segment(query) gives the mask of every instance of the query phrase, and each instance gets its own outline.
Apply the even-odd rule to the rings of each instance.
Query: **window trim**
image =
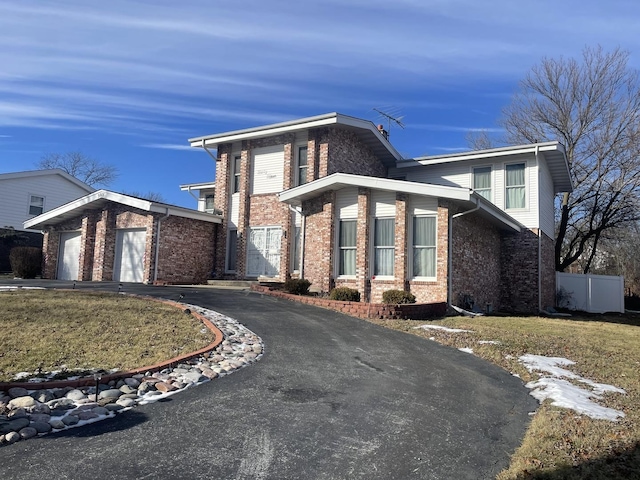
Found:
[[[232,160],[231,165],[230,179],[231,185],[231,194],[235,194],[240,192],[241,182],[241,167],[242,157],[241,153],[235,153],[231,155]],[[238,165],[238,172],[236,172],[236,165]],[[237,189],[236,186],[236,179],[237,181]]]
[[[338,218],[337,226],[335,234],[336,255],[335,256],[335,274],[337,279],[355,279],[357,276],[357,248],[358,228],[357,222],[358,222],[357,218]],[[346,247],[342,247],[340,244],[341,222],[354,222],[356,226],[356,241],[354,246]],[[343,249],[354,250],[356,253],[354,269],[355,274],[353,275],[340,274],[340,254]]]
[[[416,215],[410,215],[411,220],[409,223],[408,239],[411,240],[408,242],[410,247],[409,250],[411,254],[409,265],[410,279],[417,281],[436,281],[438,273],[438,218],[437,214],[418,214]],[[415,249],[416,247],[414,243],[414,218],[433,218],[435,221],[435,241],[433,246],[420,246],[416,248],[433,248],[435,251],[435,276],[418,276],[414,275],[414,267]]]
[[[526,211],[528,207],[529,185],[527,177],[527,160],[521,160],[523,161],[504,163],[503,173],[504,197],[503,202],[505,211]],[[510,186],[507,185],[507,167],[512,165],[523,165],[524,169],[524,185]],[[524,187],[524,206],[520,207],[507,207],[507,193],[509,188],[521,188]]]
[[[42,214],[45,210],[45,203],[46,197],[41,195],[37,195],[29,193],[28,196],[27,214],[34,217]],[[34,205],[33,203],[33,199],[34,197],[40,199],[42,199],[42,205]],[[34,207],[41,208],[41,212],[39,213],[31,213],[31,208]]]
[[[308,168],[309,164],[308,149],[308,143],[300,143],[295,145],[295,162],[294,160],[295,169],[293,186],[299,186],[308,183]],[[300,150],[304,147],[307,151],[306,164],[304,167],[306,174],[305,178],[305,182],[300,183],[300,172],[303,167],[300,164]]]
[[[495,199],[494,190],[495,192],[495,184],[494,169],[492,164],[488,164],[486,165],[477,165],[471,167],[471,180],[470,185],[472,190],[482,196],[490,202],[494,203]],[[482,190],[489,190],[490,196],[488,199],[479,193],[479,192],[475,187],[475,169],[483,169],[489,168],[490,186],[488,189],[479,189]]]
[[[210,193],[206,193],[203,198],[204,204],[204,209],[203,211],[207,213],[215,213],[215,194]],[[207,208],[207,201],[210,197],[212,199],[211,204],[212,204],[211,208]]]
[[[391,280],[395,279],[395,267],[396,245],[395,230],[397,222],[395,216],[375,217],[375,215],[372,219],[370,239],[371,247],[370,246],[371,255],[370,253],[371,276],[372,280]],[[392,220],[394,228],[393,242],[393,246],[376,246],[376,240],[375,236],[376,222],[379,220]],[[394,254],[393,255],[394,260],[393,269],[393,273],[389,275],[376,274],[376,251],[378,248],[383,249],[393,249]]]

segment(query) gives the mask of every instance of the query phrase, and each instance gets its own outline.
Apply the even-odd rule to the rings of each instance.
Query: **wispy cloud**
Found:
[[[505,130],[501,128],[491,127],[474,127],[458,126],[450,125],[432,124],[416,123],[414,124],[410,124],[406,127],[412,129],[427,130],[438,131],[461,132],[478,132],[497,133],[501,133]]]
[[[142,144],[139,146],[146,148],[174,150],[189,151],[201,153],[201,150],[192,147],[188,145],[176,144]]]

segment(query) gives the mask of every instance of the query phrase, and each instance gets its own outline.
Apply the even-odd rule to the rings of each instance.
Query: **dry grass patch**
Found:
[[[19,372],[49,371],[63,369],[82,369],[127,370],[152,364],[202,348],[214,340],[214,334],[195,318],[171,306],[154,301],[116,294],[73,291],[40,290],[36,291],[13,291],[0,293],[0,325],[2,333],[0,337],[0,381],[9,381]]]
[[[475,354],[521,376],[525,382],[537,379],[537,375],[529,373],[517,358],[525,354],[565,357],[577,363],[566,368],[579,375],[600,383],[610,384],[626,390],[627,394],[606,394],[600,404],[624,412],[626,416],[616,422],[592,419],[569,410],[553,407],[546,401],[534,416],[521,446],[513,456],[509,469],[501,473],[500,480],[532,478],[559,479],[583,479],[640,478],[640,316],[593,316],[567,319],[555,319],[532,317],[452,317],[433,322],[402,320],[380,320],[375,322],[387,327],[425,337],[456,348],[471,347]],[[469,330],[473,333],[451,333],[413,328],[425,324],[431,324]],[[479,343],[480,341],[496,341],[500,344]]]

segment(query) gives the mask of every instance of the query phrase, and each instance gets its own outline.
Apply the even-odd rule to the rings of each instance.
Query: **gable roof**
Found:
[[[402,168],[431,165],[481,159],[494,159],[523,154],[540,154],[544,156],[553,181],[555,193],[573,191],[573,186],[568,163],[564,146],[556,141],[522,145],[504,147],[450,154],[418,157],[397,163],[396,168]]]
[[[21,178],[31,178],[49,175],[58,175],[70,182],[90,193],[95,191],[95,189],[89,185],[72,176],[61,169],[47,169],[43,170],[34,170],[17,172],[13,172],[0,174],[0,180],[7,180]]]
[[[326,191],[339,190],[346,187],[362,187],[371,189],[406,193],[408,194],[442,198],[453,201],[467,208],[477,208],[480,215],[503,229],[518,232],[525,227],[519,222],[480,195],[467,188],[445,186],[400,180],[340,173],[333,174],[279,193],[278,197],[280,201],[293,205],[301,205],[302,201],[313,198]]]
[[[371,121],[345,115],[334,112],[322,115],[298,119],[290,121],[245,129],[192,138],[188,140],[192,147],[206,148],[210,147],[214,148],[221,144],[294,132],[318,127],[335,125],[354,132],[364,144],[368,146],[379,159],[387,166],[392,166],[402,158],[388,140]]]
[[[92,208],[100,208],[110,201],[149,212],[155,212],[168,215],[194,219],[214,223],[222,223],[221,217],[200,211],[163,203],[151,201],[102,189],[46,212],[24,222],[25,228],[36,229],[61,223],[77,216],[87,209]]]

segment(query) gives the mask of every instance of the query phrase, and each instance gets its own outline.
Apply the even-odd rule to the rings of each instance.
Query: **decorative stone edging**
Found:
[[[297,302],[316,306],[333,310],[342,313],[360,318],[387,319],[424,319],[442,316],[446,314],[447,306],[445,302],[429,304],[397,304],[397,305],[356,302],[340,301],[317,297],[291,294],[276,290],[264,285],[252,285],[250,289],[264,294]]]
[[[60,382],[27,382],[4,384],[0,389],[0,444],[11,444],[21,440],[90,423],[115,416],[116,412],[125,411],[135,406],[153,402],[218,377],[224,376],[259,360],[263,356],[264,345],[260,338],[237,321],[220,313],[197,306],[166,301],[182,309],[188,309],[206,325],[216,330],[216,341],[203,349],[148,367],[102,376],[96,393],[95,379],[89,378]],[[85,383],[76,385],[74,381]],[[56,386],[63,382],[65,386]]]

